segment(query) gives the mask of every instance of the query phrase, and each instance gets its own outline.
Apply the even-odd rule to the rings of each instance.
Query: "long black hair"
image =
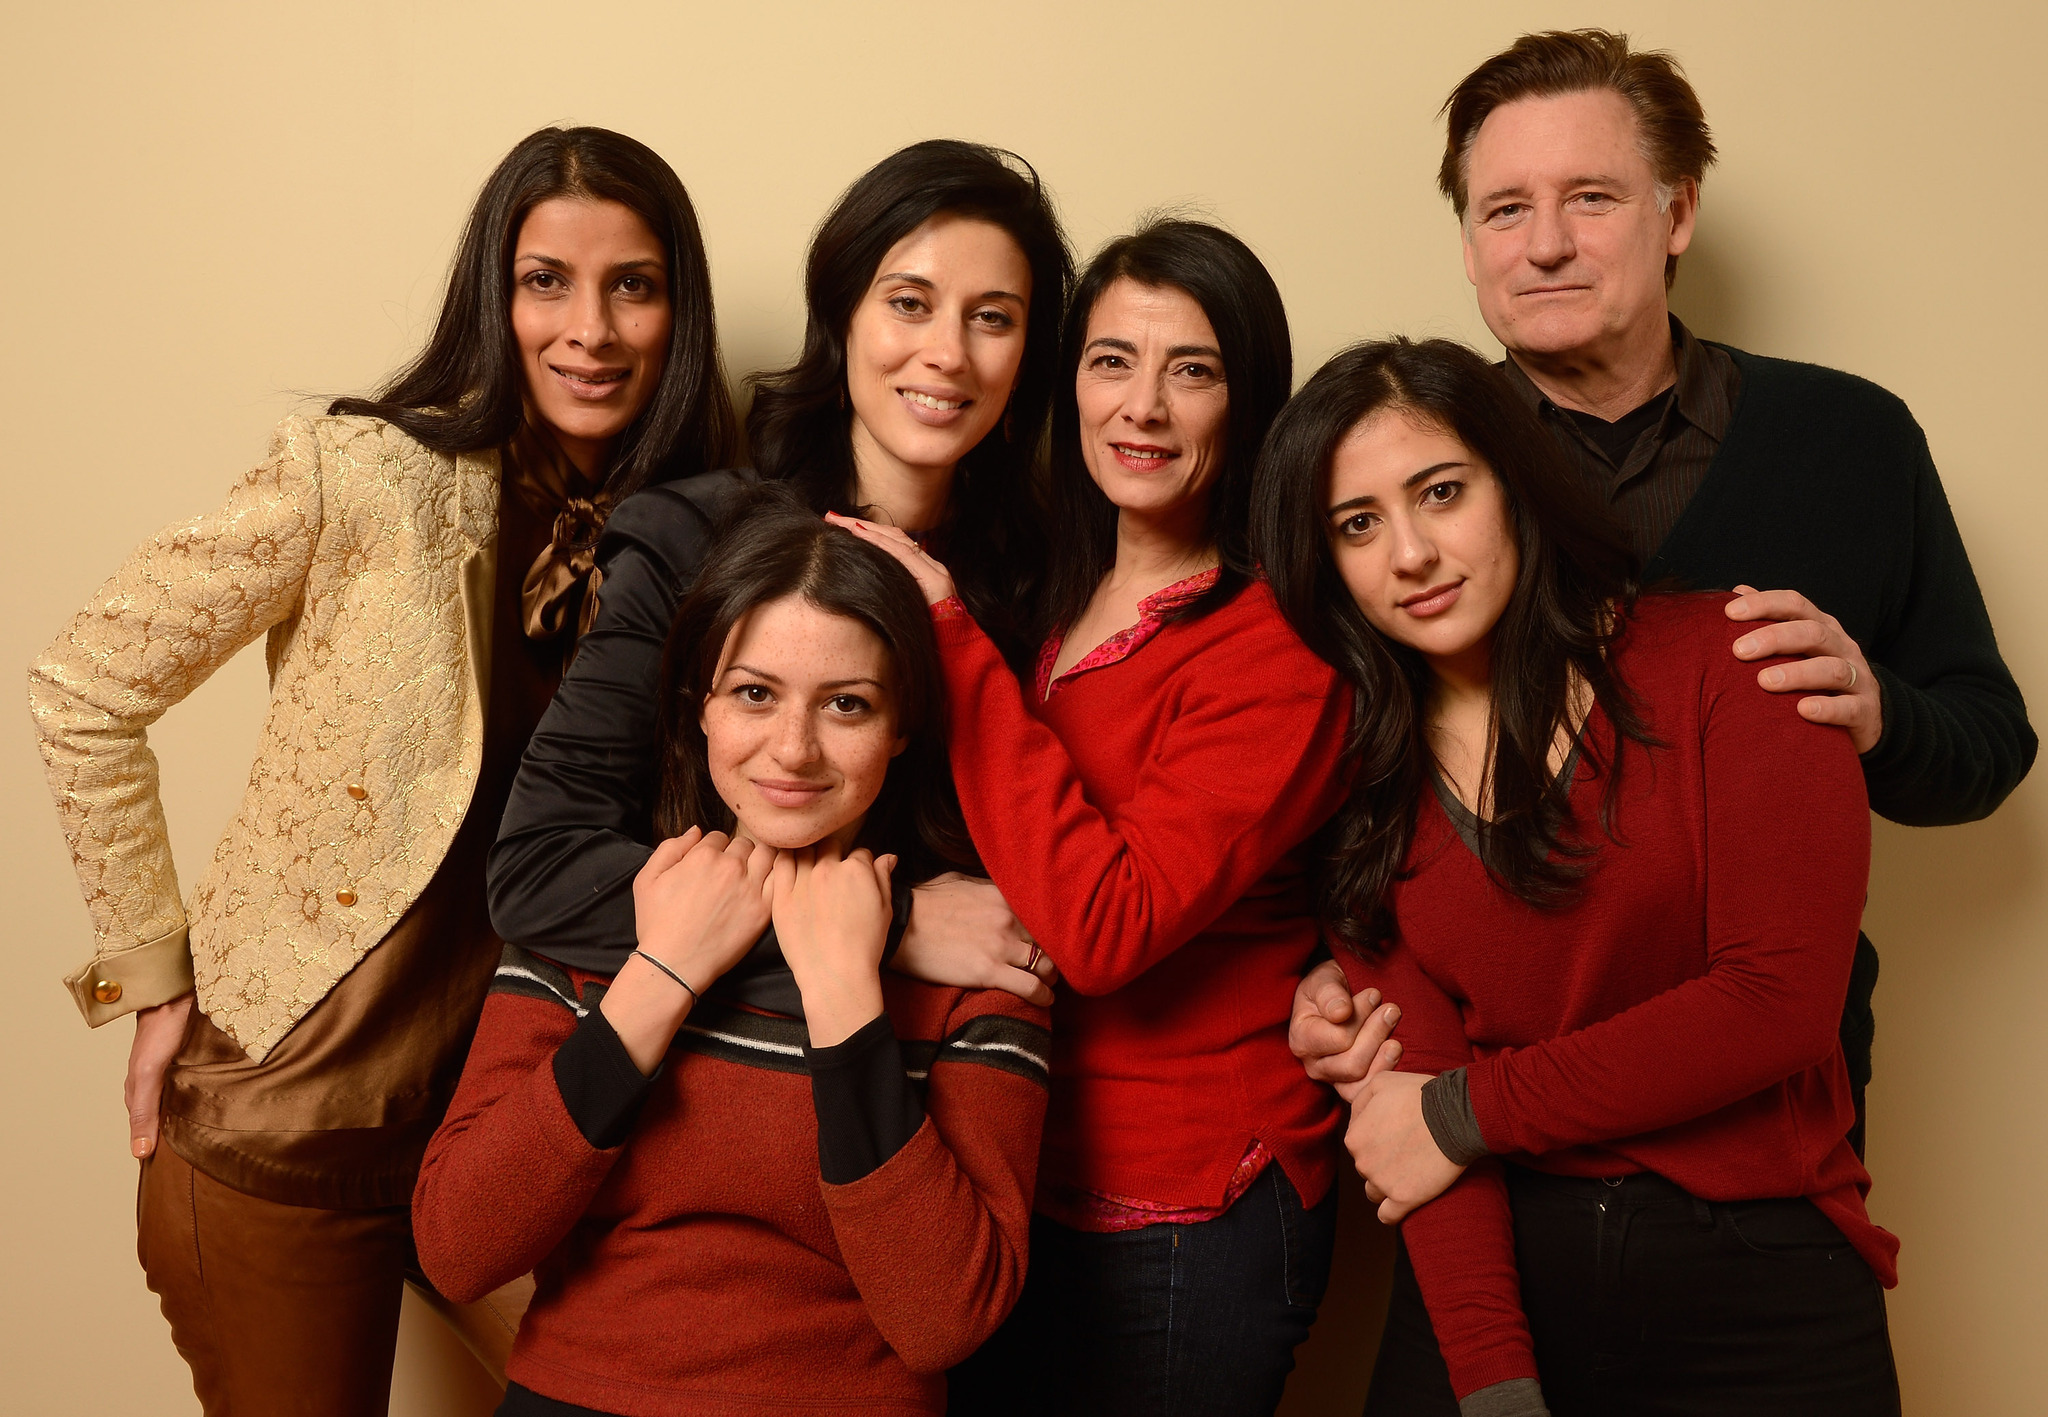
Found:
[[[753,486],[725,510],[718,537],[672,623],[664,649],[658,704],[658,787],[653,825],[662,837],[673,837],[693,826],[730,832],[735,818],[712,784],[700,714],[732,628],[755,607],[790,596],[866,626],[881,641],[888,655],[899,731],[909,744],[893,763],[863,826],[861,844],[899,855],[897,880],[915,883],[948,868],[979,870],[951,778],[946,742],[946,697],[929,611],[915,581],[893,556],[822,520],[784,485],[770,483]]]
[[[1043,516],[1033,478],[1057,370],[1059,320],[1074,279],[1071,255],[1049,195],[1028,163],[1006,151],[958,140],[930,140],[902,149],[871,168],[841,195],[812,238],[804,276],[807,322],[803,345],[794,365],[750,377],[754,395],[746,426],[754,464],[764,477],[791,481],[815,510],[856,511],[856,477],[846,396],[846,339],[851,322],[889,250],[929,220],[946,214],[988,222],[1006,232],[1024,253],[1032,278],[1023,356],[1004,421],[961,459],[954,475],[943,553],[966,607],[1014,660],[1027,653],[1021,608],[1031,603],[1044,552]]]
[[[672,168],[649,148],[622,134],[595,127],[547,128],[527,136],[505,157],[482,186],[465,225],[434,331],[422,352],[373,396],[336,398],[329,413],[370,415],[386,420],[437,452],[463,452],[504,445],[519,431],[525,389],[509,312],[515,242],[526,215],[539,203],[564,197],[618,202],[637,214],[663,244],[673,322],[663,374],[647,406],[621,436],[604,486],[615,500],[651,483],[729,465],[738,455],[738,424],[719,356],[708,265],[693,206]]]
[[[1331,359],[1302,388],[1273,426],[1259,464],[1251,517],[1253,545],[1285,616],[1308,646],[1347,677],[1354,689],[1354,710],[1346,748],[1351,794],[1320,840],[1315,867],[1319,910],[1338,937],[1362,951],[1380,947],[1394,935],[1386,897],[1408,851],[1433,758],[1425,727],[1432,675],[1422,655],[1372,629],[1338,575],[1327,514],[1332,458],[1346,435],[1373,414],[1390,409],[1454,436],[1491,469],[1501,485],[1521,560],[1517,580],[1493,637],[1491,673],[1492,743],[1478,798],[1490,804],[1482,857],[1494,878],[1524,901],[1547,907],[1570,900],[1593,848],[1571,830],[1570,783],[1557,780],[1550,763],[1560,730],[1570,730],[1574,685],[1584,683],[1615,732],[1612,754],[1583,734],[1579,760],[1606,777],[1601,823],[1611,837],[1625,741],[1652,742],[1608,652],[1640,590],[1636,557],[1608,510],[1577,475],[1499,370],[1462,344],[1399,338],[1353,346]]]
[[[1091,261],[1071,302],[1062,332],[1061,386],[1054,405],[1049,485],[1050,522],[1060,530],[1052,545],[1038,631],[1054,633],[1075,621],[1114,562],[1117,510],[1091,477],[1083,457],[1076,383],[1093,308],[1109,287],[1124,278],[1146,287],[1178,289],[1199,304],[1217,336],[1228,399],[1224,460],[1210,491],[1205,537],[1217,550],[1221,572],[1215,587],[1168,617],[1197,617],[1229,601],[1256,572],[1248,537],[1248,507],[1258,450],[1275,416],[1286,402],[1292,379],[1291,339],[1283,300],[1267,268],[1242,240],[1210,223],[1170,218],[1150,222],[1105,246]]]

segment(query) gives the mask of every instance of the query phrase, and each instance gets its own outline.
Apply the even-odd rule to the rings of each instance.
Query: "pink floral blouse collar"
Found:
[[[1045,701],[1078,675],[1119,662],[1127,658],[1159,632],[1167,614],[1202,595],[1216,584],[1221,570],[1212,566],[1139,600],[1139,619],[1135,624],[1109,637],[1055,680],[1050,677],[1064,641],[1064,628],[1048,637],[1041,650],[1036,666],[1035,683],[1040,702]]]

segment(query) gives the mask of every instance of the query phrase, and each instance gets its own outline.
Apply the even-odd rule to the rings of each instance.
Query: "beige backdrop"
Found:
[[[567,3],[11,4],[6,13],[0,381],[9,505],[0,668],[12,677],[145,533],[212,505],[298,398],[366,388],[415,348],[432,314],[457,226],[480,179],[518,136],[548,121],[604,123],[644,139],[670,159],[695,197],[712,254],[726,355],[735,374],[786,358],[799,336],[799,256],[812,225],[845,182],[899,144],[938,134],[984,139],[1025,153],[1051,184],[1083,252],[1158,204],[1191,204],[1229,223],[1268,259],[1290,304],[1303,376],[1343,342],[1384,331],[1447,333],[1482,342],[1448,212],[1433,192],[1437,104],[1460,73],[1524,29],[1601,23],[1678,52],[1702,92],[1723,152],[1675,301],[1702,334],[1863,373],[1903,395],[1926,426],[2013,669],[2038,706],[2048,703],[2040,441],[2047,174],[2039,7],[1983,3],[1397,4],[1173,0],[943,5]],[[1868,921],[1885,961],[1871,1126],[1872,1210],[1905,1244],[1891,1319],[1910,1411],[1974,1417],[2037,1411],[2048,1376],[2043,1175],[2044,791],[2037,779],[1989,823],[1934,832],[1880,826]],[[3,1039],[5,1284],[0,1290],[0,1406],[17,1413],[187,1414],[197,1405],[133,1258],[132,1184],[118,1094],[130,1025],[88,1033],[55,983],[91,942],[20,709],[0,716],[6,887],[17,1003]],[[230,813],[264,707],[261,655],[235,661],[153,735],[188,886]],[[1356,1413],[1385,1244],[1353,1206],[1340,1275],[1288,1407],[1291,1414]],[[490,1401],[438,1332],[409,1313],[393,1411],[483,1413]]]

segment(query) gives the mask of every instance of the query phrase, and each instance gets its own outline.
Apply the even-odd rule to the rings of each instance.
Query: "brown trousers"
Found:
[[[138,1252],[150,1289],[158,1295],[176,1347],[188,1364],[206,1417],[380,1417],[387,1412],[403,1286],[408,1283],[443,1316],[500,1385],[519,1320],[532,1293],[531,1280],[520,1279],[473,1305],[455,1305],[440,1297],[419,1271],[407,1207],[346,1211],[284,1205],[243,1194],[194,1169],[167,1144],[142,1165],[138,1199]]]

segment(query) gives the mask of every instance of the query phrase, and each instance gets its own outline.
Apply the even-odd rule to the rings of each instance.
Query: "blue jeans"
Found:
[[[1027,1286],[1015,1312],[981,1350],[951,1374],[949,1413],[957,1417],[1099,1413],[1130,1417],[1267,1417],[1280,1401],[1296,1348],[1308,1334],[1327,1283],[1335,1232],[1336,1190],[1313,1208],[1306,1208],[1276,1162],[1220,1218],[1195,1224],[1164,1224],[1109,1234],[1086,1233],[1034,1216]]]

